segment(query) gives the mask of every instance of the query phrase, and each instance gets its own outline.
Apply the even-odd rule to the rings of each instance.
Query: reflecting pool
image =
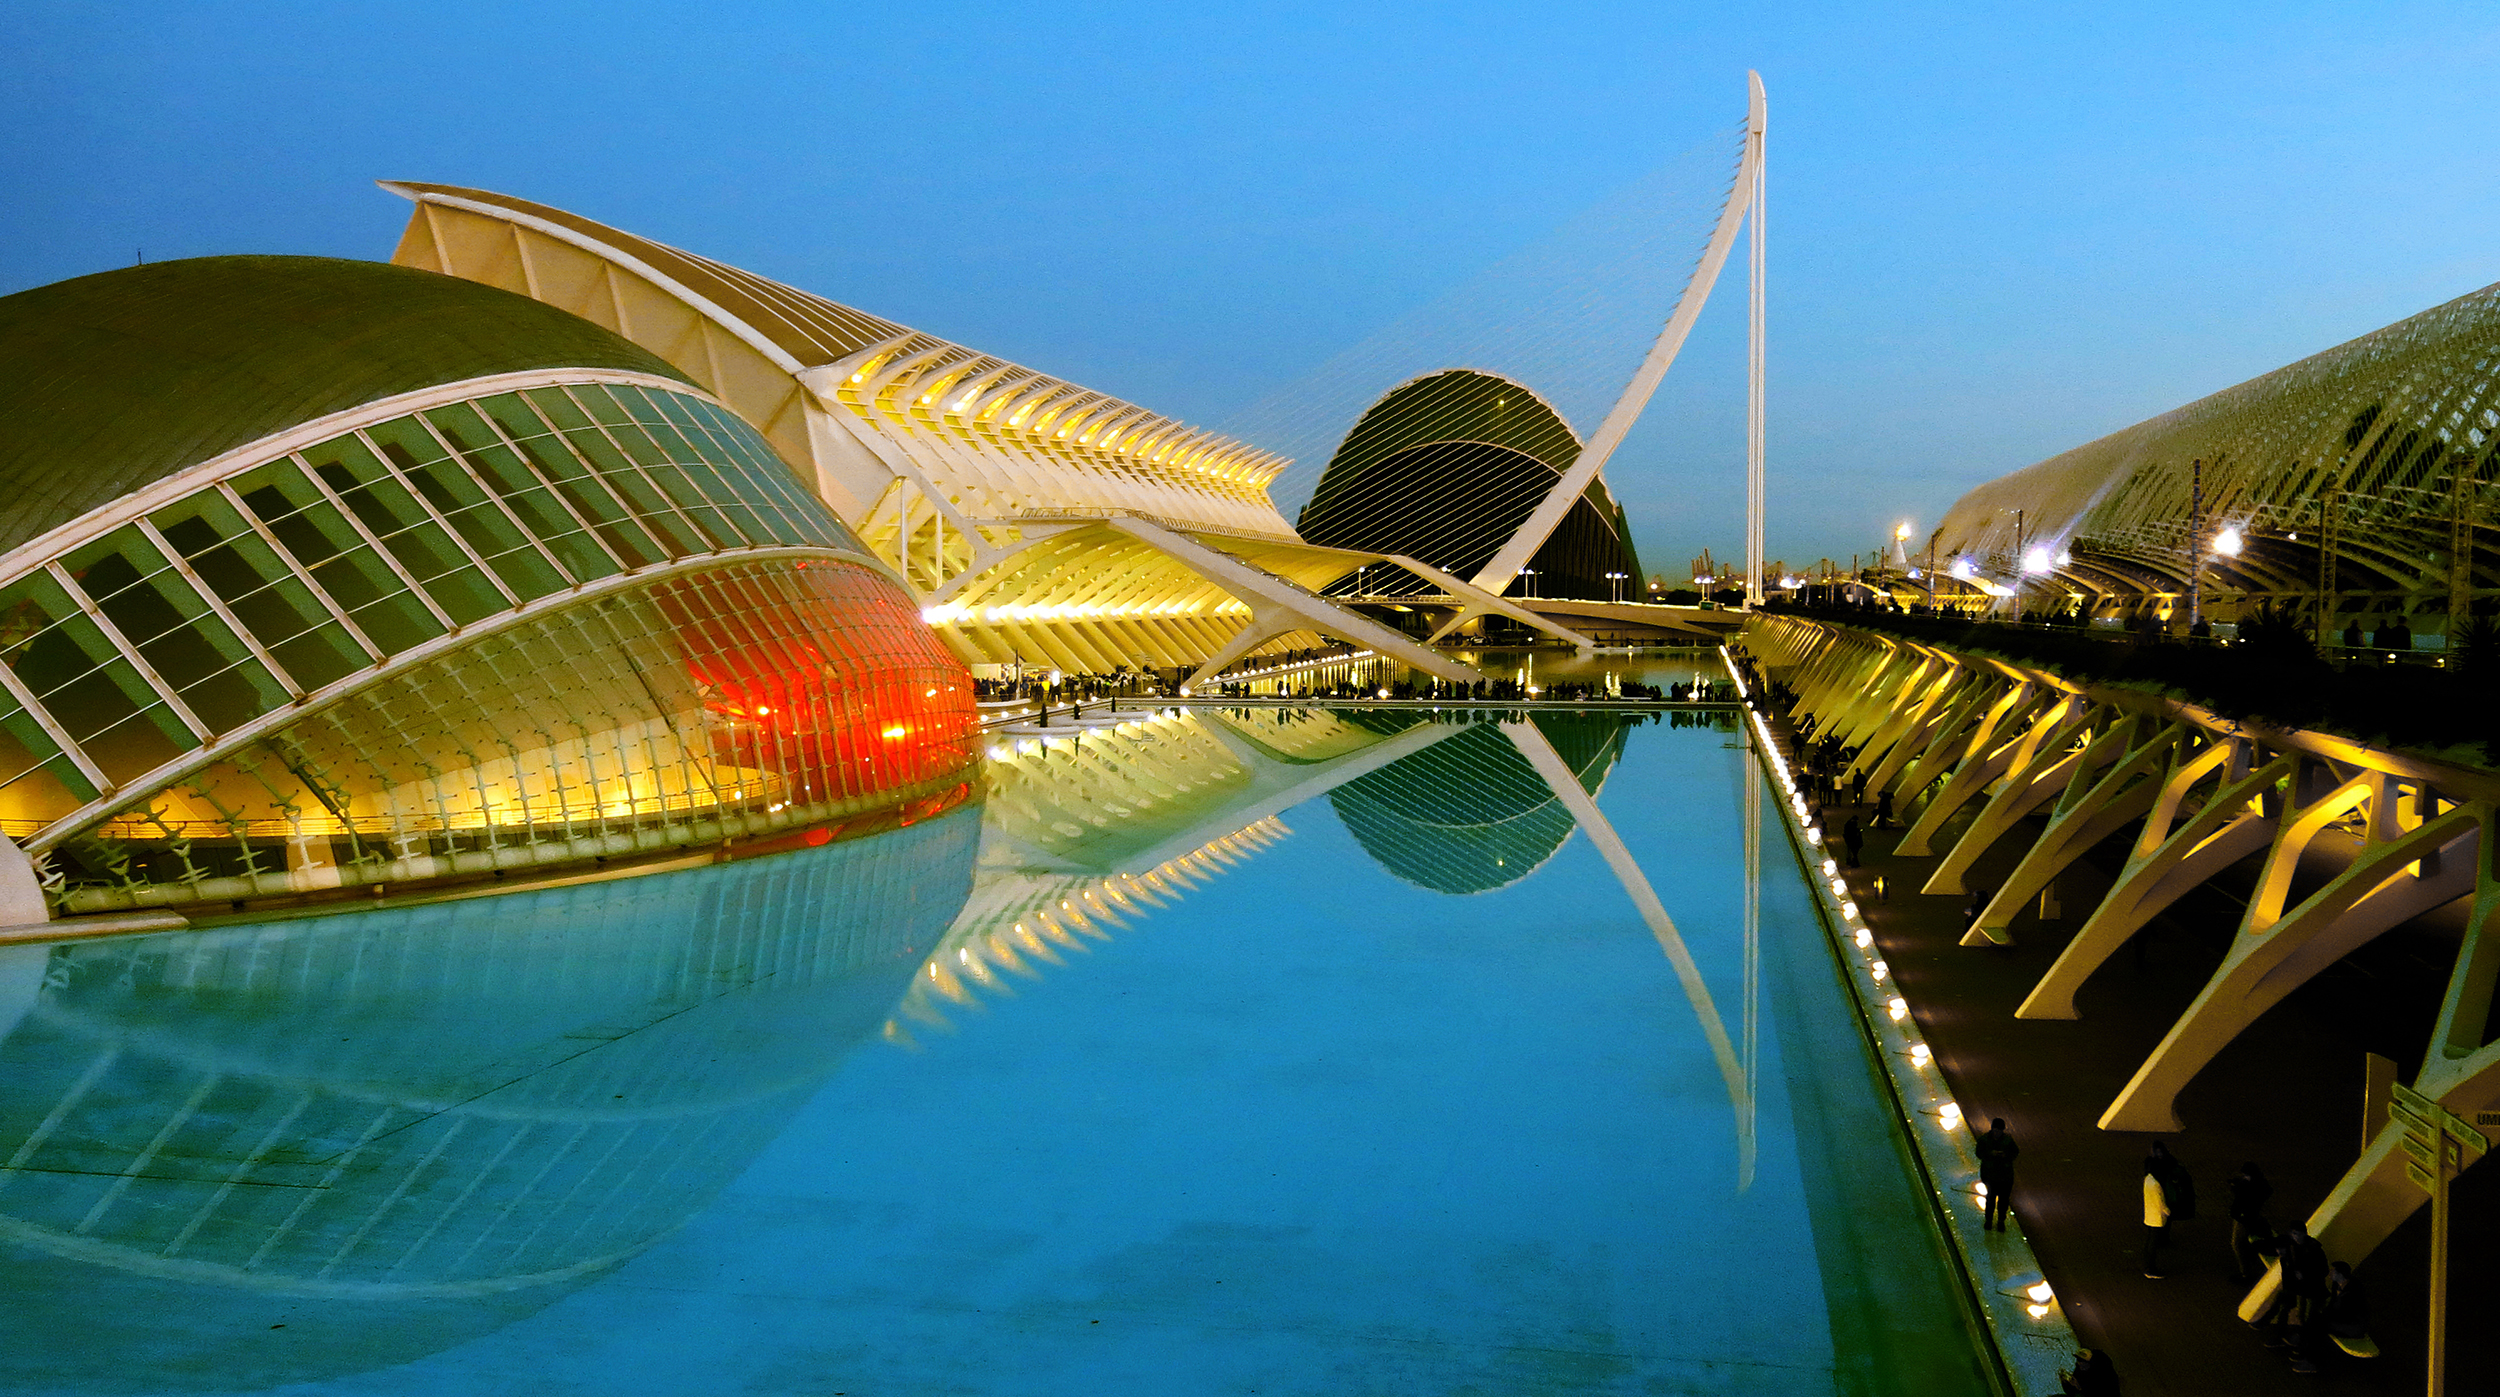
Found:
[[[8,1298],[0,1391],[397,1393],[1949,1393],[1986,1391],[1979,1346],[1798,878],[1731,715],[1242,707],[1166,709],[989,737],[985,800],[883,835],[643,876],[167,935],[0,949],[0,1291]]]

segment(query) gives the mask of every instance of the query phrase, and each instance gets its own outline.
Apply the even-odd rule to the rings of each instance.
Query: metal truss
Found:
[[[2495,985],[2500,983],[2500,776],[2322,734],[2235,722],[2183,701],[2128,690],[2080,687],[2047,671],[1794,618],[1762,617],[1747,629],[1745,644],[1798,695],[1797,712],[1857,752],[1844,776],[1867,775],[1869,798],[1888,792],[1912,824],[1897,852],[1938,860],[1924,893],[1963,893],[1969,868],[2005,839],[2029,841],[2014,870],[1988,900],[1962,944],[2009,944],[2014,915],[2093,845],[2137,825],[2126,865],[2016,1013],[2022,1019],[2075,1018],[2078,988],[2154,917],[2215,876],[2256,859],[2255,889],[2229,953],[2098,1122],[2109,1131],[2179,1131],[2178,1094],[2238,1035],[2302,984],[2374,938],[2427,913],[2462,903],[2467,925],[2417,1089],[2466,1118],[2500,1123],[2500,1044],[2486,1032]],[[2397,1125],[2380,1133],[2309,1222],[2334,1255],[2359,1259],[2405,1220],[2425,1196],[2405,1179]],[[2046,812],[2035,834],[2024,818]]]
[[[2463,616],[2500,588],[2500,552],[2481,541],[2479,526],[2500,499],[2500,286],[2492,286],[1974,488],[1947,512],[1940,535],[1945,552],[2001,577],[2022,578],[2024,552],[2041,548],[2057,562],[2024,585],[2048,589],[2062,606],[2073,591],[2100,607],[2169,606],[2198,571],[2208,595],[2231,603],[2276,599],[2309,608],[2341,588],[2366,595],[2373,608]],[[2217,555],[2212,537],[2228,524],[2246,540],[2237,555]]]

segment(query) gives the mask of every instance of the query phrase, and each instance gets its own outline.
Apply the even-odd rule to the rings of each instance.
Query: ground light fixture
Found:
[[[1932,1059],[1932,1052],[1928,1044],[1923,1041],[1914,1045],[1911,1050],[1910,1055],[1913,1065],[1922,1068],[1926,1067]]]
[[[1947,1130],[1956,1129],[1962,1122],[1962,1112],[1957,1103],[1949,1100],[1939,1105],[1938,1112],[1940,1124]]]

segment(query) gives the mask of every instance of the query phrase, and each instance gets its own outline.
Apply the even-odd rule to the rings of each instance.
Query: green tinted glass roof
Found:
[[[607,368],[684,378],[678,371],[620,336],[565,311],[479,283],[382,263],[308,257],[250,256],[195,259],[139,266],[73,279],[0,298],[0,548],[11,548],[181,469],[309,420],[398,394],[493,374],[548,368]]]

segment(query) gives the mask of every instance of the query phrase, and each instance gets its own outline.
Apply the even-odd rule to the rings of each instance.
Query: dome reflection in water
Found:
[[[0,1386],[17,1390],[248,1390],[378,1368],[441,1350],[530,1314],[616,1267],[704,1207],[778,1132],[856,1043],[874,1035],[970,892],[980,822],[977,806],[875,837],[673,873],[258,925],[0,951],[0,1250],[11,1280]]]
[[[1575,830],[1575,817],[1501,728],[1490,723],[1465,726],[1447,740],[1331,792],[1331,804],[1364,848],[1393,875],[1421,887],[1454,895],[1487,891],[1515,884],[1549,860]],[[1552,744],[1589,794],[1596,795],[1622,753],[1625,733],[1640,717],[1608,712],[1539,711],[1527,719]],[[1423,715],[1384,709],[1355,715],[1354,720],[1393,729],[1432,721]]]

